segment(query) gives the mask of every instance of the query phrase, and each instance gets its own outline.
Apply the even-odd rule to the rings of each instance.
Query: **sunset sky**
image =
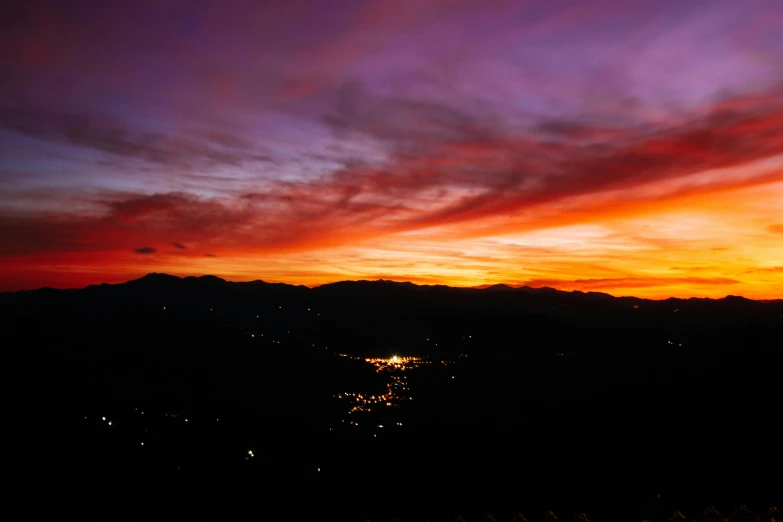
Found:
[[[383,279],[464,286],[504,283],[658,298],[739,295],[755,298],[783,298],[783,10],[779,0],[524,1],[452,0],[300,1],[15,1],[0,10],[0,291],[126,281],[152,271],[188,275],[214,274],[235,281],[259,279],[312,286],[345,279]]]

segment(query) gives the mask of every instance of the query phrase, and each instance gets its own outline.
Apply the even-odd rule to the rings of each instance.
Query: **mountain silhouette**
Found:
[[[446,504],[479,511],[494,503],[531,512],[590,513],[590,520],[622,519],[627,514],[690,512],[730,499],[738,504],[780,505],[780,441],[768,420],[779,405],[779,365],[783,332],[783,302],[739,298],[650,300],[597,293],[495,285],[484,288],[461,288],[388,281],[344,281],[311,288],[263,281],[232,282],[213,276],[183,277],[154,273],[125,283],[66,290],[46,289],[0,294],[0,317],[7,382],[23,414],[8,421],[23,430],[30,467],[23,479],[31,491],[56,491],[66,502],[32,503],[52,518],[75,518],[133,500],[143,513],[177,496],[176,512],[200,513],[211,497],[211,513],[242,513],[255,494],[269,500],[294,495],[298,503],[337,510],[336,520],[358,519],[389,502],[417,512]],[[386,394],[386,373],[365,361],[366,357],[415,356],[426,362],[418,369],[401,373],[411,396],[394,407],[375,406],[361,418],[348,416],[345,393]]]

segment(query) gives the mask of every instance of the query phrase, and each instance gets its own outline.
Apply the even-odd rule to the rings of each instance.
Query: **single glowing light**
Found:
[[[112,424],[111,420],[110,422],[109,420],[108,425],[111,426]]]

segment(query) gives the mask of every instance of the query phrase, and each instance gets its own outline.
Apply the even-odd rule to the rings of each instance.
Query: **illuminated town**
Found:
[[[373,407],[397,407],[402,401],[414,399],[409,394],[409,388],[406,377],[403,373],[425,365],[433,364],[431,361],[415,357],[406,357],[395,355],[389,358],[370,358],[350,357],[358,360],[362,360],[376,367],[376,372],[383,375],[387,379],[386,386],[386,393],[379,395],[346,392],[336,395],[340,399],[348,399],[350,405],[349,414],[359,412],[371,412]],[[351,357],[341,353],[340,356]]]

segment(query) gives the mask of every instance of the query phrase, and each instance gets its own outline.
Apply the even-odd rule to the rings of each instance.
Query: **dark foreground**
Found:
[[[511,519],[517,511],[533,522],[552,510],[564,521],[583,511],[596,521],[667,520],[676,509],[696,518],[711,504],[722,513],[734,513],[742,503],[757,515],[783,503],[783,446],[780,423],[783,304],[741,300],[653,302],[587,294],[498,289],[468,291],[379,283],[329,285],[317,290],[259,283],[234,285],[212,278],[182,280],[157,276],[119,286],[0,295],[3,317],[5,373],[15,418],[9,426],[20,438],[22,505],[25,518],[76,519],[148,519],[155,516],[266,520],[275,515],[291,520],[454,520]],[[361,357],[401,354],[426,358],[433,363],[406,373],[413,400],[350,415],[337,395],[350,389],[379,395],[385,386],[371,365],[339,354]]]

